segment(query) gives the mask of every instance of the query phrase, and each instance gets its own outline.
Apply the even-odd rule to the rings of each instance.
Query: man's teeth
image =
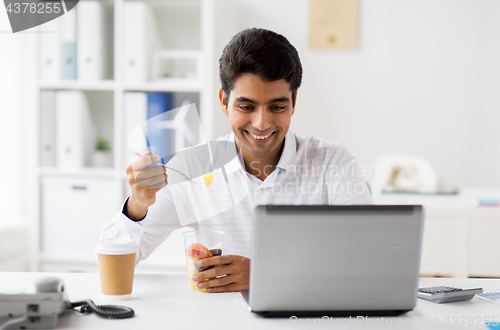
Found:
[[[256,139],[260,139],[262,140],[267,138],[273,134],[274,133],[271,133],[265,136],[258,136],[253,134],[249,132],[249,133],[252,137]]]

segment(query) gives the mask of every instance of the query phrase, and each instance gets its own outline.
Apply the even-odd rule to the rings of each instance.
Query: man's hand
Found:
[[[200,281],[204,279],[215,278],[207,281],[198,282],[197,287],[200,288],[206,288],[208,292],[212,293],[221,292],[232,292],[244,290],[249,290],[250,259],[237,255],[225,255],[201,259],[197,261],[198,267],[217,266],[213,268],[193,275],[193,281]],[[214,277],[225,275],[227,275],[219,278]]]
[[[151,155],[151,152],[146,152],[126,168],[128,182],[131,188],[132,192],[127,204],[127,216],[133,220],[140,220],[145,216],[150,205],[154,204],[156,200],[156,193],[162,188],[167,185],[167,176],[165,167],[161,166],[151,167],[151,164],[159,162],[160,158],[156,155]]]

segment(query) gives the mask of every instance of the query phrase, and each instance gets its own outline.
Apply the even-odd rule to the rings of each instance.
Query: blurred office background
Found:
[[[126,136],[135,123],[147,119],[155,102],[163,107],[177,107],[187,101],[196,103],[207,140],[229,133],[228,119],[222,114],[218,105],[218,57],[232,36],[245,28],[262,27],[283,34],[298,49],[304,72],[291,130],[303,135],[313,135],[345,145],[365,168],[376,203],[421,203],[428,208],[422,260],[422,275],[500,277],[500,244],[497,238],[500,227],[500,100],[500,2],[493,0],[359,0],[357,47],[352,49],[314,48],[309,45],[311,0],[196,0],[80,1],[74,12],[43,26],[12,35],[6,12],[0,10],[0,85],[2,124],[0,139],[2,155],[1,169],[0,270],[96,271],[92,249],[102,225],[112,217],[128,194],[124,170],[128,157]],[[181,237],[177,234],[156,251],[140,271],[183,271]],[[67,140],[83,138],[70,147],[78,148],[81,157],[61,157]],[[89,14],[99,18],[92,22],[102,30],[87,28]],[[83,61],[93,56],[96,61]]]

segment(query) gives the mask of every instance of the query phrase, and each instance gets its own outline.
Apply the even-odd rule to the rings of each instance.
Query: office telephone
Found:
[[[55,328],[60,314],[70,310],[85,314],[94,313],[105,318],[112,318],[117,319],[133,317],[134,312],[130,307],[106,305],[96,306],[91,299],[71,303],[64,289],[64,284],[61,279],[54,277],[46,277],[38,279],[35,283],[36,289],[36,293],[32,294],[0,294],[0,329],[44,329]]]
[[[407,193],[430,194],[457,194],[458,190],[454,187],[447,186],[431,161],[421,157],[403,154],[385,154],[380,156],[377,162],[377,174],[374,180],[373,185],[375,190],[380,190],[384,193]]]

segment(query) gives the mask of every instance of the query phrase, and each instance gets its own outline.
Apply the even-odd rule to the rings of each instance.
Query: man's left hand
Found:
[[[193,275],[193,281],[200,281],[205,279],[214,278],[210,280],[197,283],[197,287],[207,289],[207,292],[213,293],[222,292],[234,292],[249,289],[250,259],[237,255],[226,255],[222,256],[219,256],[197,260],[198,267],[219,266]],[[217,278],[214,277],[225,275],[225,276]]]

